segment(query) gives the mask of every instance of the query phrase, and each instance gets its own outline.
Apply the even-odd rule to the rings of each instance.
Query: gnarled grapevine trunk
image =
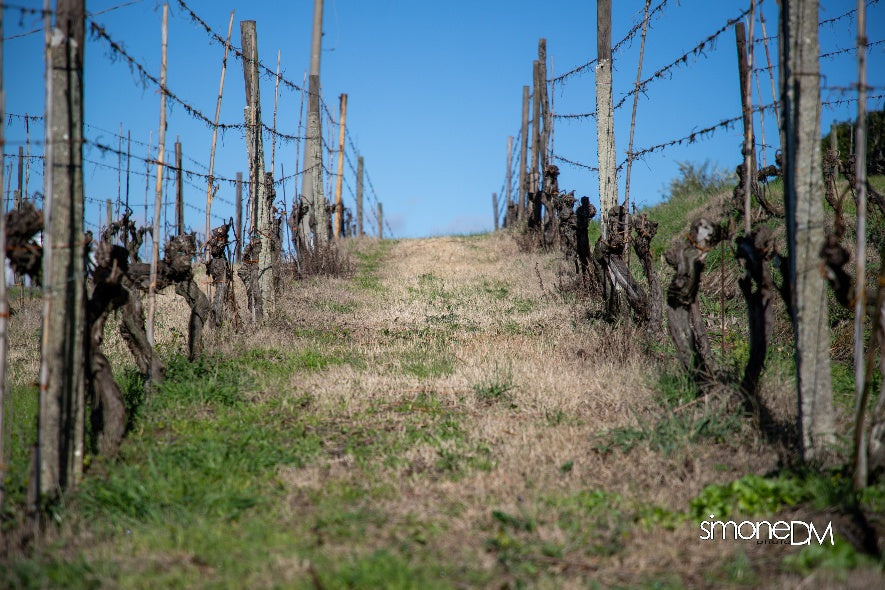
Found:
[[[676,271],[667,292],[668,329],[677,351],[677,355],[685,369],[701,387],[711,384],[715,377],[710,346],[703,319],[698,306],[697,299],[701,275],[704,269],[707,253],[723,238],[721,229],[702,217],[693,223],[683,242],[679,242],[666,253],[666,261]]]

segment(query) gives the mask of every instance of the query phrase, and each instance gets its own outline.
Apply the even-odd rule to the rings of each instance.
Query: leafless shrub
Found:
[[[324,244],[318,244],[311,248],[304,248],[298,253],[297,257],[291,264],[291,269],[294,276],[299,279],[314,276],[320,276],[344,278],[353,275],[353,265],[348,255],[340,250],[335,242],[330,241]]]

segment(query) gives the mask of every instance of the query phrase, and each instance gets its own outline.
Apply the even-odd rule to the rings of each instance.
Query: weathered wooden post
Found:
[[[646,0],[644,10],[644,16],[641,37],[636,80],[634,86],[634,91],[630,130],[628,143],[626,169],[625,174],[625,189],[624,206],[629,208],[630,202],[631,172],[632,170],[634,137],[636,117],[640,90],[641,76],[648,25],[650,0]]]
[[[364,236],[363,219],[363,188],[364,166],[363,156],[358,156],[357,173],[356,203],[357,211],[357,232],[358,236]]]
[[[336,185],[335,200],[335,214],[334,237],[337,239],[341,237],[344,231],[343,218],[343,208],[342,197],[344,156],[346,125],[347,94],[343,92],[340,96],[339,144]]]
[[[492,194],[493,216],[493,223],[494,229],[496,232],[499,228],[499,222],[498,201],[498,197],[497,193],[493,192]]]
[[[519,183],[518,206],[518,217],[521,221],[525,219],[527,203],[526,199],[529,184],[526,176],[528,144],[529,86],[523,86],[522,101],[522,114],[520,144],[520,164],[518,181]]]
[[[743,170],[742,177],[743,181],[744,213],[745,222],[744,227],[745,235],[749,236],[751,232],[751,193],[755,178],[755,173],[752,108],[750,77],[750,65],[748,61],[746,32],[743,22],[737,22],[735,28],[741,97],[744,138],[743,149]]]
[[[253,210],[252,217],[255,222],[255,232],[249,239],[260,241],[261,247],[258,253],[257,269],[259,280],[259,295],[264,306],[272,304],[274,299],[272,257],[274,249],[272,231],[272,198],[269,197],[265,180],[264,155],[261,116],[256,22],[251,20],[241,22],[241,35],[244,58],[244,75],[247,104],[245,111],[247,126],[247,142],[250,164],[250,179]]]
[[[383,239],[383,211],[382,204],[378,201],[377,208],[378,238],[379,240]]]
[[[160,83],[161,107],[158,146],[154,217],[152,236],[152,254],[150,264],[150,282],[148,295],[149,303],[148,316],[146,330],[148,341],[155,355],[156,351],[153,329],[156,306],[157,268],[159,256],[160,222],[163,204],[163,181],[165,146],[166,122],[166,82],[167,60],[168,22],[168,4],[164,4],[162,24],[162,42]]]
[[[182,150],[180,141],[176,140],[175,144],[176,172],[176,227],[177,235],[184,235],[185,231],[184,226],[183,182]]]
[[[85,323],[86,293],[85,288],[84,201],[82,169],[83,107],[83,53],[85,38],[85,0],[57,0],[54,26],[47,49],[47,98],[45,120],[45,141],[44,205],[43,278],[44,316],[39,395],[40,399],[38,442],[37,490],[43,498],[54,499],[61,490],[76,484],[82,474],[83,440],[85,421],[84,397],[85,385]]]
[[[218,122],[220,115],[221,105],[226,72],[226,65],[230,44],[230,40],[234,18],[234,11],[231,11],[227,36],[224,48],[224,53],[215,113],[213,128],[212,142],[210,152],[209,170],[207,181],[207,192],[206,215],[205,234],[207,242],[210,238],[211,234],[211,206],[217,189],[214,185],[214,161],[216,149],[218,129]],[[249,125],[248,117],[245,124]],[[246,56],[245,47],[244,47],[243,52]],[[244,59],[244,69],[246,67]]]
[[[6,284],[6,203],[0,209],[0,272],[2,276],[0,280],[0,510],[2,510],[5,500],[5,487],[6,467],[4,441],[5,402],[6,396],[7,336],[7,324],[9,313]],[[5,121],[5,92],[3,82],[3,43],[0,41],[0,122]],[[0,154],[5,151],[5,125],[0,124]],[[4,182],[2,161],[0,164],[0,188]],[[3,27],[3,21],[2,10],[0,10],[0,37],[2,37]]]
[[[857,196],[856,255],[856,287],[854,338],[855,388],[856,397],[854,451],[854,489],[858,491],[867,486],[868,472],[867,439],[865,427],[865,419],[868,391],[866,384],[866,364],[864,360],[864,322],[866,306],[866,245],[867,171],[866,106],[867,82],[866,59],[867,44],[866,31],[866,5],[864,0],[858,0],[857,9],[857,51],[858,69],[857,124],[856,138],[857,152],[855,163],[855,191]],[[885,284],[879,283],[879,290],[885,290]]]
[[[541,145],[541,94],[539,78],[540,78],[540,64],[538,60],[533,60],[533,82],[532,105],[532,126],[530,180],[530,186],[529,190],[534,193],[541,189],[541,170],[539,166]]]
[[[19,146],[18,151],[17,178],[17,189],[14,194],[14,206],[16,210],[20,210],[26,196],[24,192],[24,163],[25,159],[23,146]]]
[[[237,172],[236,174],[235,225],[234,229],[236,245],[235,246],[235,260],[238,264],[242,262],[243,240],[242,202],[242,172]]]
[[[825,284],[819,269],[820,263],[819,254],[824,243],[824,215],[821,201],[822,189],[820,142],[820,93],[818,23],[818,4],[816,0],[783,0],[780,16],[782,55],[781,71],[785,73],[782,79],[784,152],[784,178],[789,256],[788,274],[792,298],[792,316],[795,339],[800,447],[803,460],[810,461],[825,459],[827,446],[833,442],[835,430],[832,399],[829,350],[830,338]]]
[[[506,177],[505,200],[506,205],[510,205],[512,201],[512,153],[514,137],[509,135],[507,141],[506,164]]]
[[[547,159],[550,137],[550,129],[551,123],[549,115],[549,103],[547,89],[547,66],[546,39],[540,38],[538,44],[538,85],[541,127],[539,154],[540,161],[539,170],[543,172],[548,164]]]
[[[322,128],[320,113],[320,70],[322,34],[323,0],[314,0],[314,7],[308,99],[308,114],[304,161],[304,171],[302,189],[302,197],[309,206],[308,214],[303,217],[300,230],[302,244],[315,246],[325,244],[329,237],[326,232],[327,224],[327,216],[323,185],[323,161]],[[315,235],[311,227],[315,227]]]
[[[597,44],[598,58],[596,68],[596,96],[597,132],[601,227],[603,240],[608,239],[607,231],[609,225],[606,221],[610,211],[618,205],[612,99],[612,58],[611,35],[611,0],[598,0],[597,5]]]

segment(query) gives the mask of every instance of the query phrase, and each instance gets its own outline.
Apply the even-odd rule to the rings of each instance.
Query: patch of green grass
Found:
[[[640,444],[646,445],[652,450],[668,456],[693,444],[706,443],[725,443],[743,428],[740,415],[733,415],[719,409],[697,416],[689,412],[674,413],[666,408],[663,417],[652,422],[637,421],[637,425],[614,428],[596,436],[593,443],[593,448],[596,452],[607,454],[615,451],[628,452]]]
[[[501,402],[512,402],[512,392],[515,388],[511,369],[500,369],[496,366],[490,375],[477,384],[473,385],[473,391],[478,401],[489,404]]]
[[[760,587],[760,579],[745,551],[741,548],[730,560],[716,567],[714,571],[707,572],[706,576],[709,583],[713,584],[720,583],[725,580],[741,586],[754,587]]]
[[[784,557],[783,564],[788,571],[794,571],[804,576],[808,576],[815,570],[821,568],[843,573],[861,566],[867,566],[881,570],[883,564],[869,556],[856,551],[851,544],[835,534],[834,539],[834,545],[811,543],[801,549],[798,553]]]
[[[159,409],[149,401],[139,433],[130,437],[122,447],[119,460],[107,467],[107,476],[87,478],[74,497],[81,514],[117,525],[143,523],[159,524],[171,519],[182,525],[202,517],[231,521],[254,507],[267,504],[274,492],[274,470],[279,465],[302,465],[318,454],[321,448],[320,439],[297,418],[298,409],[287,410],[267,404],[229,406],[224,402],[215,402],[208,413],[197,408]],[[162,388],[155,396],[164,394]]]
[[[93,566],[82,558],[77,558],[70,561],[59,560],[49,555],[42,555],[37,558],[12,564],[0,563],[0,586],[12,590],[19,589],[23,590],[51,588],[88,589],[96,589],[101,587],[100,579],[96,575]]]
[[[6,408],[3,416],[4,424],[3,433],[5,438],[4,445],[7,465],[5,473],[5,489],[6,499],[3,509],[7,514],[14,513],[17,506],[23,506],[29,478],[29,469],[31,457],[31,448],[36,442],[37,437],[38,391],[36,384],[20,385],[13,383],[7,390]]]
[[[423,337],[410,349],[401,354],[400,361],[400,367],[403,372],[423,380],[431,379],[453,374],[456,359],[450,350],[443,334],[436,334],[428,337]]]
[[[322,311],[329,312],[333,314],[350,314],[354,313],[356,309],[355,305],[346,303],[341,303],[329,300],[320,300],[312,302],[313,306]]]
[[[444,568],[434,565],[415,566],[402,556],[388,549],[383,548],[352,559],[339,560],[323,559],[326,567],[318,568],[318,587],[331,589],[361,589],[372,590],[383,588],[394,590],[418,588],[436,589],[451,587],[443,576]]]
[[[356,253],[357,263],[357,270],[352,282],[356,286],[361,289],[374,292],[382,292],[384,288],[378,275],[382,262],[395,242],[388,240],[381,240],[372,244],[372,246],[363,251]]]

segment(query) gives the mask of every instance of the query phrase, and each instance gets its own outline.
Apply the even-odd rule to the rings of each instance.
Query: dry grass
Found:
[[[676,520],[669,526],[641,520],[650,509],[685,515],[689,503],[707,484],[728,482],[748,473],[762,474],[776,467],[777,451],[743,427],[723,441],[677,446],[668,453],[640,443],[627,452],[600,450],[599,440],[622,428],[653,423],[664,416],[655,379],[668,367],[667,353],[649,354],[637,330],[587,320],[589,303],[557,292],[564,264],[554,256],[523,251],[505,232],[484,236],[403,240],[380,247],[367,240],[346,245],[365,268],[373,255],[379,263],[369,279],[315,276],[289,285],[261,328],[234,335],[227,329],[207,334],[207,352],[233,357],[245,350],[297,351],[316,350],[335,360],[313,371],[295,371],[269,378],[256,371],[246,393],[249,404],[297,404],[322,442],[321,454],[302,465],[278,465],[274,477],[280,489],[269,509],[280,529],[303,531],[314,549],[268,548],[251,584],[310,585],[318,553],[327,564],[345,562],[381,549],[395,551],[416,567],[444,564],[453,585],[494,587],[529,586],[567,588],[638,586],[660,582],[676,587],[797,585],[804,580],[781,570],[780,561],[791,548],[759,549],[746,543],[700,543],[696,521]],[[181,570],[199,585],[227,584],[219,567],[196,558],[201,548],[186,544],[171,554],[116,535],[101,541],[86,523],[64,543],[70,547],[89,536],[95,543],[83,551],[89,560],[113,563],[115,572],[140,572],[127,580],[168,568]],[[356,537],[336,537],[305,526],[341,489],[360,492],[341,501],[376,515],[362,524]],[[187,312],[179,298],[165,293],[160,299],[158,342],[165,353],[184,350]],[[767,375],[765,388],[774,408],[786,419],[791,411],[781,375]],[[35,316],[22,314],[15,348],[32,346]],[[108,343],[112,363],[126,363],[126,353],[110,324]],[[709,409],[697,404],[681,411],[702,418]],[[601,498],[599,507],[586,505],[586,493]],[[237,300],[243,306],[242,286],[237,284]],[[151,585],[148,578],[127,585]],[[853,577],[874,576],[864,570]],[[733,573],[744,566],[746,577]]]

